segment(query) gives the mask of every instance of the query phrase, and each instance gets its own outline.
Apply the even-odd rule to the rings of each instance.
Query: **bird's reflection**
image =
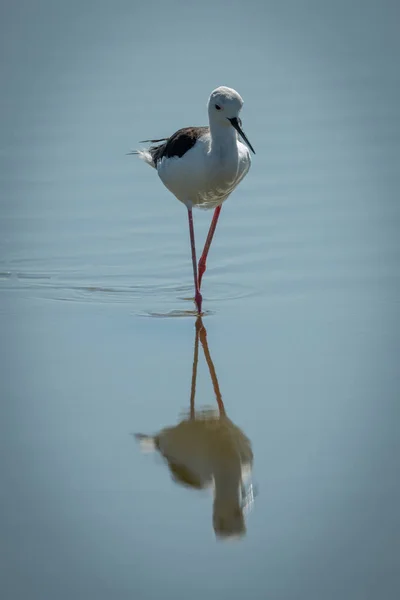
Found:
[[[244,513],[249,509],[253,501],[253,490],[250,479],[253,457],[250,441],[238,427],[228,418],[222,399],[218,381],[207,342],[207,332],[200,316],[196,322],[196,328],[189,414],[175,426],[165,428],[154,436],[136,435],[143,449],[157,449],[166,460],[174,481],[188,487],[200,489],[213,485],[214,489],[213,521],[214,531],[219,538],[244,535],[246,530]],[[199,350],[199,341],[202,346],[214,389],[218,410],[209,409],[195,410],[195,401],[197,370]]]

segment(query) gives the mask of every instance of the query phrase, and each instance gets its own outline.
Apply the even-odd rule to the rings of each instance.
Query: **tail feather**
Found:
[[[150,148],[137,150],[132,150],[126,154],[129,155],[137,155],[153,168],[156,168],[157,163],[159,156],[160,151],[164,147],[164,143],[159,146],[151,146]],[[143,140],[138,143],[150,143],[155,144],[168,141],[169,138],[160,138],[162,139]]]
[[[163,142],[168,140],[170,138],[162,138],[160,139],[156,139],[142,140],[138,142],[140,143],[158,143]],[[125,154],[128,155],[138,155],[142,153],[144,151],[140,150],[132,150],[129,152]]]
[[[145,140],[140,141],[139,143],[156,143],[164,141],[166,141],[170,138],[160,138],[162,139]]]
[[[152,167],[156,169],[156,165],[153,159],[153,157],[149,149],[146,149],[142,150],[134,150],[126,154],[131,155],[136,155],[143,160]]]
[[[141,451],[147,453],[145,452],[150,452],[155,450],[156,448],[157,450],[157,438],[154,436],[147,435],[143,434],[132,434],[139,443]]]

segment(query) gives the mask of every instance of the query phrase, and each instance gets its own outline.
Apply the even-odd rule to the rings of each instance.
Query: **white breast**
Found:
[[[163,158],[158,164],[157,169],[159,176],[167,188],[182,202],[187,205],[198,206],[202,208],[214,208],[219,205],[225,200],[247,173],[250,167],[251,161],[249,152],[246,146],[239,141],[223,151],[210,151],[210,138],[208,133],[197,140],[196,144],[181,157]]]

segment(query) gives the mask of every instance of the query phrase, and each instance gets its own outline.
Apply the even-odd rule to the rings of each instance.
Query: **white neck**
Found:
[[[228,150],[228,148],[233,148],[237,153],[237,132],[229,122],[223,123],[210,119],[211,150],[212,151],[219,151],[222,149]]]
[[[213,470],[215,490],[215,502],[223,504],[226,503],[239,503],[240,499],[239,495],[240,493],[242,477],[242,469],[240,459],[233,461],[227,461],[220,465],[215,465]]]

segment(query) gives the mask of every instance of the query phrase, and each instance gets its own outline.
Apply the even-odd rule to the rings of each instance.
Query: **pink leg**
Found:
[[[202,323],[200,317],[200,325],[199,334],[204,353],[211,377],[218,406],[220,414],[220,416],[225,416],[226,414],[224,405],[221,394],[217,377],[215,369],[210,353],[207,340],[207,334],[206,329]]]
[[[197,371],[198,361],[199,339],[199,333],[201,325],[202,325],[201,316],[198,316],[197,318],[195,327],[196,329],[193,360],[192,375],[191,389],[190,406],[190,418],[195,420],[195,395],[196,389]]]
[[[222,206],[223,205],[219,205],[215,210],[203,251],[203,252],[199,261],[198,270],[199,270],[198,279],[198,286],[200,291],[202,277],[206,269],[206,261],[209,250],[215,231],[218,220]]]
[[[194,231],[193,220],[192,209],[188,207],[188,214],[190,237],[193,268],[194,279],[195,289],[195,300],[197,308],[199,314],[201,314],[202,300],[202,296],[200,292],[197,275],[197,265],[195,243]]]

